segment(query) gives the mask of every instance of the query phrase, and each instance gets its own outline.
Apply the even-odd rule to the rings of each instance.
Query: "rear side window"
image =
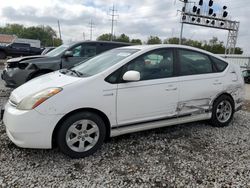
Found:
[[[198,52],[187,50],[179,50],[179,60],[180,66],[179,64],[180,75],[187,75],[202,74],[213,73],[213,67],[212,63],[207,55]]]
[[[221,60],[211,56],[211,58],[215,65],[218,71],[219,72],[223,72],[226,68],[228,64],[225,62]]]

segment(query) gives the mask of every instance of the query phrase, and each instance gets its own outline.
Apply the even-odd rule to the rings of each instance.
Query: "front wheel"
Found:
[[[87,112],[81,112],[74,114],[68,118],[64,121],[59,129],[57,136],[57,143],[61,151],[72,158],[80,158],[88,156],[92,154],[101,147],[104,141],[106,133],[106,128],[102,118],[97,115],[93,113]]]
[[[229,124],[233,117],[234,111],[234,101],[231,99],[232,98],[226,95],[224,95],[216,99],[213,105],[212,113],[212,117],[210,121],[213,126],[221,127],[226,126]]]

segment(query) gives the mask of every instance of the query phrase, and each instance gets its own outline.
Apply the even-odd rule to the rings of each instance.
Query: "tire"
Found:
[[[100,148],[104,141],[106,134],[106,128],[104,122],[101,117],[93,113],[89,112],[80,112],[75,114],[74,114],[67,118],[61,125],[57,133],[56,141],[59,148],[61,152],[68,156],[72,158],[80,158],[88,156],[94,153]]]
[[[231,97],[230,97],[226,95],[222,95],[214,101],[212,112],[212,117],[210,121],[211,125],[217,127],[221,127],[228,126],[231,121],[233,117],[234,111],[234,102]]]
[[[5,52],[1,51],[0,52],[0,59],[6,59],[6,55]]]

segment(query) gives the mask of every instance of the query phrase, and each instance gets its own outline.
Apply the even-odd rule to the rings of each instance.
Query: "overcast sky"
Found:
[[[151,35],[157,35],[163,40],[170,37],[179,37],[180,29],[180,14],[176,11],[182,7],[182,3],[177,0],[139,0],[141,1],[127,0],[122,1],[114,0],[28,0],[0,0],[0,26],[3,26],[7,23],[20,23],[26,26],[37,25],[49,25],[58,31],[57,24],[58,18],[61,24],[62,36],[64,42],[81,40],[90,38],[89,22],[92,19],[94,23],[93,36],[94,40],[101,34],[106,33],[110,33],[111,27],[110,17],[108,13],[113,3],[117,10],[116,14],[118,14],[117,21],[115,25],[115,34],[119,35],[122,33],[128,34],[130,38],[139,38],[145,41]],[[246,54],[250,54],[250,25],[250,7],[249,0],[214,0],[216,9],[220,10],[223,5],[227,5],[230,17],[234,20],[240,21],[240,31],[237,46],[242,47]],[[228,31],[226,31],[186,25],[184,27],[184,37],[196,40],[208,40],[215,36],[226,43]],[[197,2],[199,0],[192,0]]]

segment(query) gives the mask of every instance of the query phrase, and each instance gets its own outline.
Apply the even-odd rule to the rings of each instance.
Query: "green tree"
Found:
[[[129,37],[127,35],[123,34],[120,35],[120,36],[115,39],[115,41],[122,42],[124,42],[129,43],[130,41]]]
[[[133,39],[130,41],[132,44],[136,44],[141,45],[142,43],[143,42],[139,39]]]
[[[182,44],[206,50],[207,51],[217,54],[224,54],[225,52],[225,47],[223,42],[218,40],[218,38],[216,37],[214,37],[208,41],[200,41],[183,38],[182,40]],[[164,44],[179,44],[179,38],[173,37],[174,38],[169,38],[164,40]],[[235,50],[235,54],[242,54],[243,52],[241,48],[237,47]]]
[[[162,43],[161,39],[157,36],[150,36],[147,41],[147,44],[161,44]]]
[[[235,54],[243,54],[243,50],[241,48],[237,47],[235,49]]]
[[[100,35],[97,39],[99,41],[110,41],[111,40],[111,36],[112,36],[110,33],[108,33]],[[116,38],[114,35],[113,38],[114,41]]]
[[[175,37],[171,38],[165,39],[163,43],[166,44],[179,44],[179,39],[180,38]]]
[[[5,34],[10,34],[15,35],[19,38],[23,38],[39,40],[41,41],[41,45],[44,46],[52,46],[53,44],[53,42],[55,46],[61,45],[62,43],[62,41],[58,38],[55,30],[54,30],[49,26],[42,26],[44,25],[38,26],[24,27],[23,25],[19,24],[8,24],[4,27],[0,27],[0,33]]]

